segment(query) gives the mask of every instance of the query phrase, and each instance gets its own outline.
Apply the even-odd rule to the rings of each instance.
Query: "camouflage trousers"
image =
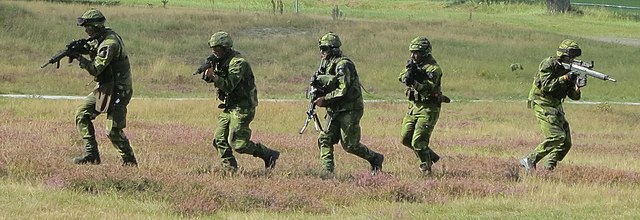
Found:
[[[343,149],[347,152],[369,161],[373,159],[376,153],[360,142],[361,136],[360,120],[363,115],[363,109],[356,110],[328,113],[327,118],[327,123],[323,132],[320,133],[318,139],[318,144],[320,151],[320,158],[324,170],[331,172],[333,172],[335,167],[334,154],[334,145],[340,141]]]
[[[548,155],[548,159],[544,165],[545,169],[553,169],[557,165],[558,161],[562,161],[569,151],[572,145],[569,123],[564,116],[562,108],[545,107],[534,103],[533,108],[534,112],[544,136],[544,141],[538,145],[531,153],[526,156],[528,158],[535,164]]]
[[[270,151],[270,149],[264,145],[259,143],[255,143],[250,140],[252,131],[249,126],[255,116],[255,108],[235,108],[231,109],[224,109],[218,117],[218,121],[214,136],[213,145],[222,160],[223,167],[232,168],[237,168],[237,162],[233,154],[233,149],[238,153],[251,155],[255,157],[265,157]]]
[[[106,124],[107,136],[117,150],[124,161],[130,161],[135,160],[135,156],[129,141],[123,130],[126,126],[127,106],[132,96],[132,90],[128,90],[127,92],[119,92],[114,96],[112,105],[107,113],[107,120]],[[86,155],[96,156],[99,154],[98,145],[95,135],[95,129],[92,121],[102,113],[95,110],[96,103],[96,99],[93,92],[85,98],[84,103],[79,106],[76,111],[75,118],[76,126],[84,142]]]
[[[403,145],[412,149],[420,161],[420,167],[431,167],[433,161],[437,154],[431,150],[429,146],[430,138],[439,117],[439,111],[427,111],[423,109],[420,111],[411,107],[410,110],[405,115],[402,122],[401,136]]]

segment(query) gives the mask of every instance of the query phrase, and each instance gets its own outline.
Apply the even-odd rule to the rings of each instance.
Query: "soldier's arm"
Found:
[[[413,86],[415,90],[419,93],[424,96],[427,96],[431,94],[436,87],[440,82],[442,73],[440,68],[438,66],[434,65],[430,65],[425,69],[425,71],[426,72],[422,74],[427,74],[429,75],[423,83],[416,82],[414,86]]]
[[[406,67],[405,69],[403,69],[400,73],[398,77],[399,82],[403,83],[404,85],[404,79],[407,72],[407,71]]]
[[[339,62],[336,66],[336,75],[337,85],[336,89],[329,93],[325,95],[325,100],[329,101],[332,100],[337,100],[345,96],[349,87],[352,86],[352,75],[355,68],[354,64],[348,61],[344,60]]]
[[[573,100],[580,100],[581,98],[581,92],[579,87],[575,86],[573,88],[569,89],[568,93],[568,97]]]
[[[565,72],[559,72],[563,69],[557,61],[550,59],[545,59],[540,65],[539,69],[540,73],[539,77],[540,81],[540,89],[544,92],[553,92],[571,83],[570,81],[566,80],[564,76]]]
[[[232,92],[235,88],[244,77],[250,69],[248,62],[241,58],[232,58],[232,59],[229,65],[228,74],[225,76],[221,76],[217,77],[217,80],[213,82],[216,88],[218,88],[227,93]]]
[[[106,38],[99,46],[95,58],[91,61],[84,59],[80,59],[80,67],[87,70],[90,74],[97,77],[102,74],[102,73],[106,68],[112,61],[116,55],[120,53],[120,46],[116,40],[111,38]]]

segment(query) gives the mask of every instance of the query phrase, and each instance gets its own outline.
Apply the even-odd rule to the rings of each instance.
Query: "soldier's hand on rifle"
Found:
[[[580,76],[576,77],[574,84],[575,82],[575,84],[578,88],[585,87],[587,84],[587,77],[585,76]]]
[[[314,99],[314,104],[315,104],[320,107],[327,107],[327,103],[324,96],[320,97],[315,100]]]
[[[205,70],[204,75],[207,81],[213,82],[218,80],[219,76],[215,74],[214,73],[213,67],[212,67]]]
[[[577,79],[577,74],[573,72],[570,72],[562,76],[562,79],[567,82],[575,82],[576,77]]]
[[[75,59],[77,59],[79,62],[79,66],[84,69],[87,69],[91,64],[92,66],[92,61],[82,56],[78,55]]]

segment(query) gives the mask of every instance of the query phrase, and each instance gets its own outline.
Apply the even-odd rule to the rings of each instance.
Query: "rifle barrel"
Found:
[[[583,72],[588,75],[598,79],[610,81],[615,82],[617,82],[618,81],[614,79],[607,75],[590,69],[579,65],[574,65],[563,63],[562,64],[565,68],[581,72]]]

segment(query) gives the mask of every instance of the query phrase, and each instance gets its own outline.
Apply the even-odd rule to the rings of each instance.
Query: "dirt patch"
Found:
[[[267,28],[259,27],[253,27],[246,29],[244,32],[252,36],[274,36],[281,35],[279,36],[302,35],[307,34],[307,31],[305,30],[293,27],[265,27]]]
[[[629,38],[611,37],[586,37],[586,38],[598,41],[612,43],[626,45],[631,46],[640,47],[640,39]]]

